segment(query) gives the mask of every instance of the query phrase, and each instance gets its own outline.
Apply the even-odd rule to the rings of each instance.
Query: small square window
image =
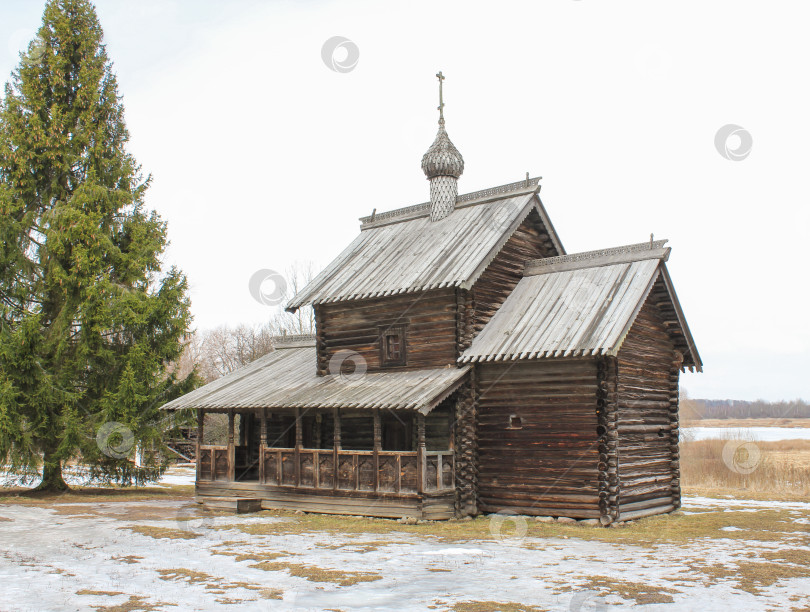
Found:
[[[383,366],[405,365],[406,361],[405,330],[405,326],[395,326],[391,327],[380,327],[380,342],[381,364]]]
[[[513,414],[509,416],[509,422],[508,429],[522,429],[523,425],[521,417]]]

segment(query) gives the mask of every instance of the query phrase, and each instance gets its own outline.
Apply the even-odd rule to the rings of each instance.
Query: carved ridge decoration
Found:
[[[430,201],[419,204],[405,207],[389,211],[378,213],[360,218],[361,224],[361,229],[367,229],[385,224],[394,220],[401,220],[429,215],[431,207]],[[462,195],[456,196],[456,205],[492,196],[502,195],[531,188],[536,188],[540,181],[541,177],[527,179]]]
[[[669,241],[665,239],[657,241],[639,243],[617,247],[559,256],[532,260],[526,263],[527,267],[537,268],[562,263],[586,261],[614,255],[618,255],[629,254],[661,249]]]
[[[287,334],[289,335],[275,336],[271,337],[271,342],[274,348],[304,347],[316,345],[316,334]]]
[[[536,177],[527,180],[523,180],[474,192],[458,196],[456,201],[457,203],[470,201],[490,196],[504,194],[537,186],[542,177]]]

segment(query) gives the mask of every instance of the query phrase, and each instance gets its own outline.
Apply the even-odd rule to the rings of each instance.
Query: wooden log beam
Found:
[[[228,457],[227,461],[228,465],[228,481],[235,482],[235,430],[235,415],[233,409],[228,409]]]
[[[334,472],[333,489],[338,491],[339,467],[339,452],[341,449],[341,425],[340,410],[337,408],[333,408],[333,456]]]
[[[426,459],[425,428],[425,416],[421,413],[417,413],[417,420],[418,470],[418,492],[423,493],[426,489],[425,477],[426,475]]]
[[[302,426],[300,408],[295,408],[295,438],[294,459],[295,481],[296,486],[300,488],[301,480],[301,449],[303,445],[303,430]]]
[[[203,442],[204,428],[204,419],[205,411],[201,409],[197,411],[197,436],[195,452],[195,467],[196,475],[195,480],[200,481],[202,460],[201,457],[201,447]]]

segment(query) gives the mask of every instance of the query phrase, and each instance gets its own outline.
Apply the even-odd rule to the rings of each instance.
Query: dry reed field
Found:
[[[710,491],[751,495],[768,495],[776,499],[807,499],[810,495],[810,440],[786,440],[767,442],[749,440],[739,437],[731,439],[688,440],[681,443],[681,465],[682,485],[685,492],[705,492]]]
[[[810,428],[810,418],[750,418],[728,419],[695,419],[683,418],[681,422],[682,427],[708,427],[731,428],[764,427],[797,428]]]

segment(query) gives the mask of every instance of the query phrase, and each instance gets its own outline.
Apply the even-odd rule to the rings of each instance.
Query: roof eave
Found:
[[[658,267],[661,269],[662,277],[673,304],[680,326],[688,347],[692,361],[692,365],[697,372],[703,372],[703,364],[698,352],[693,338],[678,298],[671,278],[665,265],[663,263]]]

